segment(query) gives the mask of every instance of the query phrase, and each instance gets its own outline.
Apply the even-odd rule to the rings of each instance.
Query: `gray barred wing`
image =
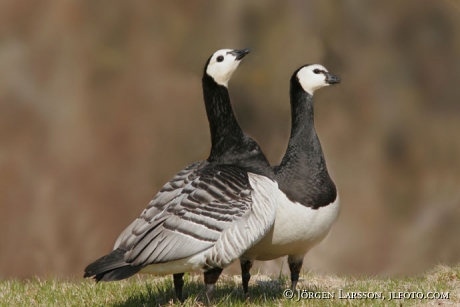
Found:
[[[127,251],[125,255],[125,261],[134,265],[144,266],[155,263],[161,263],[185,258],[212,248],[227,229],[231,228],[232,224],[248,215],[252,209],[252,191],[247,172],[233,166],[216,166],[203,161],[191,165],[180,172],[170,181],[165,185],[139,217],[121,234],[115,245],[115,249],[119,247]]]

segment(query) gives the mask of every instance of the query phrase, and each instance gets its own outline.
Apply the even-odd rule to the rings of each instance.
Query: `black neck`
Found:
[[[202,80],[205,105],[211,134],[211,151],[207,160],[212,163],[229,164],[238,166],[248,171],[274,178],[269,164],[256,142],[244,134],[235,117],[231,104],[228,89],[224,86],[217,84],[214,79],[205,73]]]
[[[314,119],[313,96],[303,90],[295,75],[291,81],[290,95],[291,103],[291,114],[292,118],[291,129],[291,134],[286,153],[282,160],[281,165],[276,168],[276,177],[281,188],[291,200],[298,202],[306,206],[317,208],[328,205],[336,199],[336,189],[334,184],[330,178],[327,170],[321,145],[314,127]]]
[[[206,110],[210,128],[211,138],[211,152],[208,160],[212,160],[221,156],[232,147],[240,143],[244,135],[237,121],[232,109],[228,89],[224,86],[218,84],[209,76],[205,74],[202,81],[204,98]]]
[[[312,132],[316,135],[314,128],[314,115],[313,96],[305,91],[301,88],[298,82],[291,85],[290,95],[291,105],[291,133],[289,145],[297,145],[305,142],[312,137]]]

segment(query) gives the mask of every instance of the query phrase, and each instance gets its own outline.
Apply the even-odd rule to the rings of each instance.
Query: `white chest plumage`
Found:
[[[271,229],[264,238],[251,248],[245,252],[243,258],[261,260],[269,260],[288,255],[304,255],[313,247],[322,241],[327,235],[338,216],[339,210],[339,197],[332,203],[326,206],[315,209],[310,208],[289,200],[284,193],[280,193],[275,223]]]

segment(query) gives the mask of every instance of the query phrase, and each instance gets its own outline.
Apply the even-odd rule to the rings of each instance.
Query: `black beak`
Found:
[[[240,60],[250,52],[250,49],[246,48],[247,49],[238,50],[234,50],[227,53],[229,53],[235,56],[236,56],[236,60],[238,61]]]
[[[331,84],[336,84],[340,83],[340,78],[337,77],[333,75],[328,72],[326,74],[326,83]]]

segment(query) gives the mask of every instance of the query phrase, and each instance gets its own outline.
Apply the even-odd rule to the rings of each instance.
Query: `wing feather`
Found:
[[[127,251],[125,255],[126,264],[146,266],[150,264],[167,262],[186,258],[204,252],[209,256],[209,262],[224,267],[236,259],[248,248],[261,239],[261,233],[266,233],[273,224],[276,211],[276,200],[269,200],[267,204],[254,201],[255,192],[247,172],[232,166],[217,166],[204,161],[193,164],[177,174],[171,181],[166,184],[150,203],[137,220],[132,223],[118,238],[115,248],[120,247]],[[254,223],[250,218],[255,212],[268,213],[268,217],[255,217],[260,222]],[[254,205],[267,207],[265,211],[258,209],[254,211]],[[253,231],[257,234],[252,236],[247,233]],[[274,182],[264,177],[275,186]],[[266,224],[261,226],[261,221]]]

